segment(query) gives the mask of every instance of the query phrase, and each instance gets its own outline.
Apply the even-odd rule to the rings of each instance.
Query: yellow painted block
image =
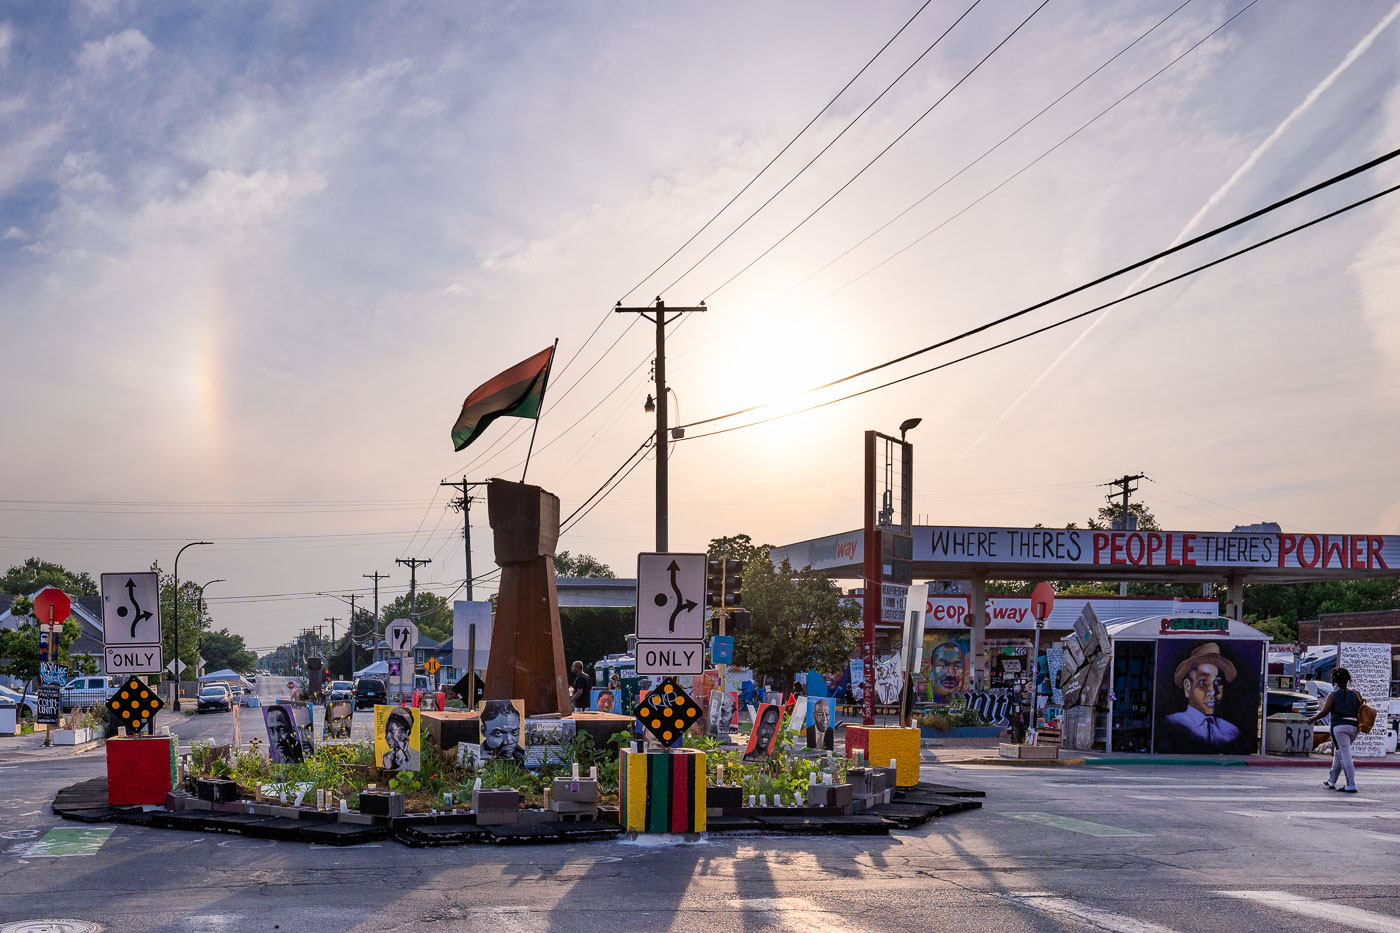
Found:
[[[877,727],[868,729],[867,758],[870,764],[889,767],[892,762],[896,772],[896,785],[903,787],[912,787],[918,783],[920,770],[920,731],[916,728]]]

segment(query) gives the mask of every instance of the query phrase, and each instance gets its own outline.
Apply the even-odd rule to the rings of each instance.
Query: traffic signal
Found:
[[[724,558],[707,561],[707,603],[709,607],[723,609],[741,605],[741,595],[742,579],[739,575],[743,564],[737,559]]]
[[[731,636],[743,635],[749,630],[751,622],[750,611],[742,609],[737,609],[728,614],[727,634]]]

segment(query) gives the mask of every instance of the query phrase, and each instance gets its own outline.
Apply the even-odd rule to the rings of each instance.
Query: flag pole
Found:
[[[527,456],[522,473],[521,483],[524,483],[528,469],[530,458],[532,454],[539,423],[543,413],[543,404],[554,357],[557,352],[558,338],[556,337],[553,344],[549,362],[547,366],[541,391],[540,409],[537,413],[529,447],[527,451]]]

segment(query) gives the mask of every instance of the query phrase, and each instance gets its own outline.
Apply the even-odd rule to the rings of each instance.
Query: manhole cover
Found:
[[[0,933],[100,933],[102,928],[97,924],[87,921],[75,919],[44,919],[7,923],[0,926]]]

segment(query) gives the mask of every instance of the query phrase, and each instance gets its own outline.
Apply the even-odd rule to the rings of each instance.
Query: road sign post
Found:
[[[706,583],[706,555],[702,553],[668,553],[646,552],[638,555],[636,634],[637,638],[636,669],[639,675],[664,675],[701,674],[704,670]]]

